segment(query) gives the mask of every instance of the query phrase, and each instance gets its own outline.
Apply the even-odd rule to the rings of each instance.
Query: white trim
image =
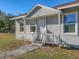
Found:
[[[20,16],[12,18],[9,20],[14,20],[18,19],[23,18],[26,16],[24,15],[25,16]]]
[[[10,20],[14,20],[25,17],[27,18],[28,15],[37,7],[45,8],[52,11],[52,10],[56,10],[57,12],[55,13],[61,13],[61,11],[56,9],[44,6],[40,4],[38,4],[30,10],[27,14],[27,15],[15,17],[10,19]]]
[[[63,9],[72,7],[79,6],[79,3],[70,5],[59,7],[56,9]]]
[[[71,32],[64,32],[64,15],[63,18],[63,34],[66,35],[78,35],[78,12],[76,12],[76,16],[75,20],[76,18],[75,28],[75,32],[69,33]]]
[[[24,19],[22,18],[23,19],[19,21],[19,31],[20,33],[24,33],[25,30],[21,31],[21,27],[23,27],[24,30]],[[20,26],[20,22],[21,24],[23,21],[23,26]]]
[[[59,30],[59,35],[61,35],[61,21],[60,23],[61,19],[61,13],[58,14],[58,18]]]
[[[75,27],[76,33],[78,36],[78,20],[79,16],[78,18],[78,12],[75,14],[77,14],[76,17],[76,25],[75,23],[76,27],[75,25],[76,29]]]
[[[51,10],[55,10],[60,13],[61,11],[56,9],[44,6],[40,4],[38,4],[29,11],[31,12],[28,12],[27,16],[26,14],[26,17],[37,7],[45,8]]]
[[[30,19],[30,22],[32,22],[34,21],[34,24],[32,24],[30,23],[30,32],[33,33],[38,32],[36,31],[37,29],[37,23],[36,25],[37,21],[36,19]],[[35,31],[33,32],[31,31],[31,27],[34,26],[35,26]]]
[[[61,13],[58,13],[58,22],[59,26],[58,24],[59,30],[58,29],[59,32],[59,40],[61,37],[61,19],[62,21],[61,17]]]
[[[23,18],[24,22],[24,38],[25,40],[26,30],[25,32],[26,28],[26,20],[27,19]]]
[[[45,17],[56,15],[58,15],[58,13],[54,14],[50,14],[41,16],[33,17],[28,18],[26,19],[31,19],[43,17],[47,16]]]

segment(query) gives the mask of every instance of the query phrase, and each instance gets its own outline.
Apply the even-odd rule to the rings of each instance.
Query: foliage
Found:
[[[3,28],[5,25],[3,21],[1,19],[0,21],[0,28]]]
[[[0,10],[0,32],[11,32],[12,29],[13,31],[15,27],[13,26],[15,26],[14,21],[10,21],[9,19],[15,16],[11,15],[12,14],[7,14],[3,12]]]

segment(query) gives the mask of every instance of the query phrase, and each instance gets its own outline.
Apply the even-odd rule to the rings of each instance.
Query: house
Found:
[[[46,44],[44,43],[52,44],[56,44],[60,45],[58,44],[65,46],[71,47],[75,47],[79,48],[79,5],[78,1],[76,2],[72,2],[64,5],[58,6],[54,8],[44,6],[39,4],[34,7],[31,11],[26,14],[28,15],[24,15],[20,16],[10,19],[11,20],[15,20],[16,28],[16,39],[21,39],[28,40],[34,43],[37,42],[35,43],[39,43]]]

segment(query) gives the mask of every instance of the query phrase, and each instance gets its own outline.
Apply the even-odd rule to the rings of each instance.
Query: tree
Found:
[[[13,17],[14,17],[14,16],[10,14],[6,14],[0,10],[0,30],[1,28],[0,32],[2,29],[2,33],[4,30],[4,33],[7,29],[7,32],[12,32],[9,30],[13,30],[15,27],[14,21],[12,21],[8,20]]]
[[[0,28],[4,28],[5,26],[4,22],[1,20],[0,21]]]

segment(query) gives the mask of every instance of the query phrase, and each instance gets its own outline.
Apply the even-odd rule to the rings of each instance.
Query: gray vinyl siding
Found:
[[[24,40],[24,32],[20,32],[20,27],[19,22],[23,20],[16,19],[18,20],[15,20],[16,28],[15,27],[16,31],[16,39],[22,40],[23,38]]]
[[[76,29],[78,32],[78,34],[77,35],[73,34],[75,35],[70,34],[72,35],[68,34],[65,34],[63,30],[62,32],[63,29],[64,31],[64,27],[62,22],[61,25],[61,39],[65,42],[69,44],[74,45],[74,47],[79,47],[79,25],[78,23],[79,23],[79,16],[78,17],[77,16],[78,21],[76,24],[78,24],[78,26],[78,28]],[[69,11],[66,11],[67,14]],[[63,20],[63,19],[64,18],[60,19]],[[78,16],[79,14],[78,12]]]
[[[63,18],[62,18],[63,16],[61,16],[61,27],[59,28],[59,25],[58,25],[58,15],[52,16],[46,18],[46,23],[47,23],[47,31],[51,33],[54,33],[54,35],[57,35],[58,36],[60,34],[61,36],[60,36],[63,41],[69,44],[74,45],[75,47],[78,47],[79,46],[79,35],[67,35],[67,34],[64,34]],[[55,38],[53,40],[55,44],[58,44],[59,42],[58,42],[58,39]],[[78,27],[78,32],[79,32],[79,27]],[[61,31],[60,31],[60,28],[61,28]],[[79,22],[79,21],[78,21]],[[61,33],[60,33],[61,32]],[[55,40],[55,41],[54,40]],[[52,42],[53,43],[53,42]]]
[[[75,35],[64,35],[60,37],[62,38],[62,40],[69,44],[74,45],[78,45],[79,47],[79,36]]]
[[[52,16],[50,16],[46,18],[47,30],[48,32],[53,33],[56,35],[59,35],[59,31],[58,28],[59,30],[58,20],[58,16],[56,15]]]
[[[32,41],[32,34],[34,33],[30,32],[30,24],[27,25],[25,21],[24,27],[24,31],[22,32],[20,32],[20,26],[19,22],[24,20],[22,19],[18,19],[15,21],[16,27],[16,39],[21,40]]]
[[[72,35],[66,34],[64,32],[64,28],[63,24],[64,26],[63,21],[63,17],[61,14],[61,28],[60,25],[59,26],[58,22],[59,18],[58,20],[58,15],[46,16],[46,19],[45,17],[46,21],[47,33],[51,34],[49,33],[56,35],[58,37],[60,34],[60,38],[65,42],[69,44],[76,45],[76,46],[74,47],[79,46],[79,12],[78,15],[78,24],[77,22],[78,26],[78,29],[77,27],[78,31],[78,35],[74,35],[76,34]],[[16,39],[21,39],[25,38],[23,39],[29,40],[33,42],[33,32],[30,32],[30,24],[27,25],[26,23],[24,27],[25,28],[24,32],[20,32],[20,28],[19,23],[20,20],[16,20],[15,22],[16,26]],[[35,12],[32,12],[29,17],[34,17],[38,15],[39,16],[40,15],[44,15],[46,13],[47,14],[51,13],[51,11],[49,12],[50,11],[43,8],[37,8],[39,9]],[[50,39],[52,39],[52,43],[59,44],[59,40],[57,39],[55,38],[57,37],[52,38],[54,37],[50,38],[47,39],[50,41]],[[61,10],[64,12],[62,13],[67,13],[71,12],[71,11],[70,7],[69,9]],[[76,10],[77,9],[73,9],[72,12]],[[38,17],[37,20],[40,20]],[[49,35],[48,37],[50,37]],[[33,20],[33,19],[32,18],[32,20]]]
[[[59,42],[59,40],[54,37],[53,38],[53,34],[57,36],[59,35],[59,30],[60,32],[59,28],[58,21],[58,15],[56,15],[52,16],[46,17],[47,31],[48,34],[52,34],[52,38],[48,38],[49,41],[51,39],[53,44],[58,44]],[[51,36],[50,35],[50,37],[51,37]]]
[[[32,38],[33,34],[34,33],[29,32],[26,32],[24,36],[24,39],[27,41],[29,41],[33,42],[33,36]]]
[[[25,33],[24,38],[25,40],[33,42],[34,41],[33,38],[33,32],[30,31],[30,25],[31,27],[30,23],[28,24],[27,25],[25,20]],[[35,21],[31,21],[32,24],[35,24],[33,22]],[[31,20],[31,19],[30,18],[30,20]],[[33,20],[33,19],[32,18],[32,20]]]

